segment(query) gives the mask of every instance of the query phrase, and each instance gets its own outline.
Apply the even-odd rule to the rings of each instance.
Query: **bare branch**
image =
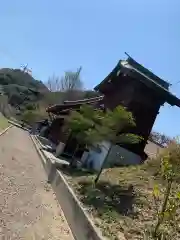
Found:
[[[65,92],[74,91],[79,91],[83,89],[83,84],[80,78],[80,74],[81,68],[79,68],[76,72],[70,71],[66,71],[63,77],[60,78],[60,77],[54,75],[48,79],[46,85],[50,91],[61,91]]]

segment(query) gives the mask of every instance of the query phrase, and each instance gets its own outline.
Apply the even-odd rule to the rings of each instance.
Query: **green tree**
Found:
[[[34,79],[31,75],[26,72],[19,70],[21,69],[16,69],[4,68],[0,70],[0,93],[7,96],[9,107],[12,107],[13,111],[14,112],[8,110],[8,115],[10,118],[12,112],[13,115],[17,115],[15,114],[21,115],[21,113],[25,110],[26,106],[29,102],[31,104],[35,103],[34,104],[43,99],[43,98],[49,91],[45,85],[40,81]]]
[[[106,112],[102,110],[98,109],[94,109],[91,105],[83,105],[80,109],[80,111],[72,111],[72,112],[67,122],[70,129],[72,133],[77,139],[81,143],[85,143],[88,147],[94,145],[104,140],[111,142],[113,144],[121,144],[128,143],[132,144],[137,143],[143,138],[133,134],[120,134],[124,128],[136,126],[135,125],[134,119],[131,112],[127,111],[124,107],[120,106],[116,107],[113,111],[107,110]],[[104,167],[106,159],[103,165],[96,178],[95,182],[97,182]],[[107,159],[111,149],[108,150]]]

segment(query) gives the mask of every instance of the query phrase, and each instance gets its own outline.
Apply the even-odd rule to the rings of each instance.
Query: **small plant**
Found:
[[[160,161],[160,176],[165,184],[165,189],[160,189],[158,185],[154,185],[153,195],[154,201],[156,208],[157,218],[157,222],[151,234],[153,238],[159,240],[168,239],[168,231],[170,234],[173,240],[172,234],[172,230],[177,232],[177,228],[180,228],[177,223],[179,221],[177,212],[180,207],[180,192],[178,189],[174,189],[175,183],[179,180],[180,174],[180,145],[178,140],[177,140],[170,143],[163,153],[159,155]]]

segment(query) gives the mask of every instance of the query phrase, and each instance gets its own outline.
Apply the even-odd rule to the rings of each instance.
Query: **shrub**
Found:
[[[159,175],[164,183],[165,187],[164,189],[160,189],[158,185],[154,186],[153,196],[156,207],[157,217],[157,222],[152,231],[151,234],[154,239],[168,239],[168,234],[173,239],[174,232],[180,231],[178,224],[179,218],[178,211],[180,208],[180,192],[177,188],[176,182],[180,180],[180,147],[179,140],[177,139],[172,141],[168,146],[158,157],[160,165],[159,170]]]
[[[40,109],[36,110],[28,110],[24,111],[21,117],[21,120],[30,125],[32,125],[36,122],[42,120],[47,117],[47,115],[44,109]]]

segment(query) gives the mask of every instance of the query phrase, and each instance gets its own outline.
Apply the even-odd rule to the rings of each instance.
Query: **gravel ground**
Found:
[[[55,239],[72,240],[73,238],[71,232],[62,211],[55,198],[55,196],[50,186],[46,182],[47,178],[37,153],[30,138],[26,132],[20,129],[13,127],[5,134],[0,137],[0,240],[13,240],[17,239],[38,240],[44,239],[45,240]]]

